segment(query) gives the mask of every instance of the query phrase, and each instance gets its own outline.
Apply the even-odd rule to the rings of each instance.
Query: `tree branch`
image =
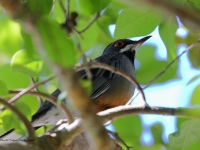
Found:
[[[100,13],[98,12],[90,23],[83,29],[79,31],[78,31],[75,29],[76,32],[80,34],[84,32],[89,29],[92,24],[100,17]]]
[[[200,43],[200,39],[198,39],[198,40],[189,46],[180,54],[169,63],[163,70],[159,73],[150,81],[148,81],[150,82],[141,89],[145,90],[146,89],[153,84],[154,80],[155,81],[163,74],[174,64],[174,62],[178,60],[182,55],[196,46]],[[138,96],[139,92],[134,96],[134,97],[127,102],[127,105],[131,104],[132,101]]]
[[[193,25],[199,29],[200,21],[200,17],[199,12],[196,12],[190,8],[181,6],[174,2],[173,1],[165,0],[159,1],[161,0],[144,0],[140,2],[145,2],[152,6],[152,7],[156,7],[156,9],[160,9],[163,12],[164,11],[180,17],[185,20],[189,23]]]
[[[163,115],[167,115],[181,117],[199,118],[200,118],[200,108],[174,108],[156,107],[152,107],[146,106],[145,108],[143,107],[138,107],[127,105],[123,106],[120,106],[103,111],[98,113],[98,115],[103,117],[104,122],[106,122],[110,120],[114,121],[115,120],[122,117],[127,116],[142,114],[150,114]]]
[[[28,87],[17,94],[7,101],[10,103],[12,103],[21,97],[28,92],[37,87],[46,83],[55,78],[56,77],[52,77],[50,78],[49,78],[43,81],[37,83],[33,83]]]
[[[66,119],[67,117],[69,123],[72,123],[74,120],[73,116],[66,106],[64,102],[60,103],[58,103],[56,98],[50,95],[40,92],[32,91],[28,91],[26,94],[37,96],[43,98],[44,98],[55,105],[59,107],[60,107],[61,111],[62,109],[63,111],[66,116]],[[20,93],[20,92],[24,90],[10,90],[9,93],[12,94]]]
[[[26,128],[28,134],[27,136],[27,140],[30,141],[34,141],[35,139],[35,135],[34,130],[30,122],[20,111],[10,104],[4,100],[0,98],[0,103],[2,104],[13,112],[24,124]]]
[[[131,76],[127,74],[116,68],[114,68],[105,64],[98,62],[93,61],[91,62],[86,66],[80,65],[78,65],[74,68],[78,71],[82,70],[86,68],[101,68],[107,70],[116,74],[120,75],[125,78],[129,81],[138,89],[142,96],[144,103],[147,104],[146,101],[145,95],[142,89],[137,81]]]

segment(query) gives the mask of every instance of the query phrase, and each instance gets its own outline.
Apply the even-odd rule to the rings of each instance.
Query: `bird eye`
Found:
[[[115,47],[120,47],[124,45],[124,42],[120,40],[121,41],[117,41],[114,46]]]

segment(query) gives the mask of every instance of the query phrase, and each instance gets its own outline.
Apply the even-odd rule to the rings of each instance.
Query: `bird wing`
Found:
[[[107,70],[100,68],[90,69],[92,76],[92,93],[90,98],[93,99],[99,98],[98,97],[109,89],[111,85],[110,86],[110,81],[118,76],[117,74],[113,73],[108,70]],[[105,64],[115,68],[121,69],[120,57],[116,54],[114,53],[111,53],[100,56],[93,61],[97,61]],[[87,79],[87,74],[85,70],[81,70],[83,71],[79,72],[81,78],[83,79]]]

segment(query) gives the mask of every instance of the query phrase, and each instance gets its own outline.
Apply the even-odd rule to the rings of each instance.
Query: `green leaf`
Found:
[[[9,129],[13,128],[13,126],[17,124],[19,119],[16,119],[18,118],[14,115],[13,114],[10,110],[7,109],[5,110],[2,112],[1,111],[0,117],[2,120],[3,126],[5,130],[9,130]]]
[[[80,14],[87,15],[91,15],[97,12],[99,12],[105,8],[106,7],[107,7],[111,0],[94,0],[96,1],[92,0],[77,0],[73,2],[72,0],[73,5],[72,3],[72,9],[74,12],[73,7],[75,10],[76,11],[80,13]]]
[[[187,84],[188,85],[193,83],[199,80],[200,79],[200,75],[196,75],[190,79]]]
[[[0,79],[0,97],[3,95],[7,95],[8,94],[8,90],[6,84],[2,81]]]
[[[56,0],[54,4],[54,9],[53,10],[55,11],[52,11],[51,15],[58,23],[62,23],[66,21],[65,20],[66,18],[64,13],[61,7],[59,1],[61,0]],[[67,2],[62,0],[63,4],[66,6],[65,2]]]
[[[116,25],[116,29],[114,34],[115,38],[126,38],[130,37],[146,35],[152,32],[160,23],[163,19],[160,12],[159,13],[156,9],[152,10],[146,7],[143,6],[145,5],[135,5],[135,7],[128,8],[123,10],[121,14],[119,16]]]
[[[22,102],[18,101],[17,101],[14,106],[25,116],[30,120],[31,120],[31,111],[28,105]]]
[[[172,61],[176,56],[176,49],[177,45],[175,39],[175,35],[178,28],[178,25],[176,21],[176,18],[175,17],[171,18],[173,17],[169,18],[161,23],[159,27],[159,32],[162,39],[167,49],[168,55],[168,61]]]
[[[22,135],[26,135],[26,129],[24,125],[20,119],[14,114],[13,113],[11,110],[7,109],[3,111],[0,115],[0,119],[2,119],[3,126],[5,130],[9,130],[13,128],[15,128],[15,132]],[[15,103],[15,107],[27,117],[28,117],[30,121],[31,119],[31,112],[28,106],[25,104],[18,101],[19,102]]]
[[[130,116],[128,117],[124,117],[117,120],[113,123],[114,127],[115,127],[116,131],[118,134],[124,141],[128,146],[137,147],[135,146],[141,145],[140,142],[140,138],[142,131],[142,127],[140,119],[138,116]],[[123,146],[122,144],[121,146]]]
[[[53,4],[53,0],[28,0],[27,3],[30,10],[32,12],[39,15],[40,16],[49,14],[52,8]]]
[[[8,61],[10,58],[14,53],[16,51],[20,49],[23,43],[23,41],[21,35],[21,29],[19,24],[11,20],[10,20],[8,16],[5,16],[5,13],[0,13],[0,64],[5,61]]]
[[[190,2],[194,4],[199,10],[200,8],[200,1],[198,0],[190,0]]]
[[[43,64],[43,63],[39,58],[38,59],[36,55],[32,56],[28,55],[26,51],[24,50],[18,50],[20,51],[16,52],[12,58],[11,63],[11,67],[16,70],[20,72],[24,73],[30,76],[37,77],[39,74],[42,68]]]
[[[200,120],[194,119],[195,120],[191,120],[184,122],[182,126],[180,132],[172,133],[174,134],[169,135],[169,150],[187,150],[190,145],[194,144],[200,140],[200,127],[199,129],[200,124]]]
[[[61,29],[59,25],[54,21],[46,17],[44,17],[38,20],[38,29],[40,33],[41,37],[45,47],[48,54],[48,57],[52,59],[54,62],[66,67],[73,67],[73,65],[77,62],[78,58],[78,52],[72,39],[66,36],[66,34]]]
[[[191,100],[191,104],[195,105],[200,104],[200,93],[199,95],[200,91],[200,85],[198,85],[195,89],[192,94]]]
[[[168,65],[168,61],[160,61],[155,58],[155,47],[151,46],[142,46],[136,55],[136,58],[139,60],[140,64],[139,68],[136,71],[136,77],[138,81],[142,84],[146,84],[150,81]],[[160,83],[177,77],[176,73],[177,69],[177,62],[175,62],[168,70],[157,79],[154,83]],[[150,67],[153,66],[155,67]]]
[[[60,102],[64,101],[67,97],[67,92],[64,91],[62,92],[58,95],[58,100],[57,98],[58,102],[62,103]]]
[[[23,37],[25,44],[25,48],[27,52],[27,53],[29,56],[29,57],[36,54],[34,54],[35,52],[35,50],[34,43],[33,43],[31,35],[25,32],[23,32]]]
[[[189,58],[191,62],[193,67],[200,68],[200,58],[199,60],[200,56],[200,45],[198,45],[194,47],[189,51]]]
[[[92,85],[91,81],[87,80],[81,80],[81,84],[85,90],[88,95],[90,96],[92,92]]]
[[[161,124],[157,123],[158,124],[153,124],[155,125],[151,126],[151,130],[154,138],[154,144],[162,144],[160,143],[164,144],[162,139],[162,135],[163,129]]]

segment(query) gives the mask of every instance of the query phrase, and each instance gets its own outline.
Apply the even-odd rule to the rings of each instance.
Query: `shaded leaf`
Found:
[[[167,49],[168,59],[168,61],[172,61],[176,56],[176,49],[177,45],[175,39],[175,35],[178,28],[178,25],[176,21],[176,18],[175,17],[171,18],[173,17],[169,18],[162,22],[159,27],[159,32],[162,39]]]
[[[156,59],[154,55],[155,53],[155,47],[149,46],[142,46],[138,52],[136,56],[136,58],[140,61],[140,65],[138,70],[136,72],[136,76],[138,81],[142,84],[146,84],[150,81],[168,65],[168,61],[160,61]],[[155,82],[156,83],[164,82],[170,79],[176,78],[177,77],[176,73],[177,69],[177,62],[175,62],[168,70],[158,78]],[[157,67],[154,67],[155,66]]]
[[[52,8],[53,4],[53,0],[41,0],[43,1],[39,0],[28,0],[27,3],[30,10],[32,12],[40,16],[49,14]]]
[[[127,145],[133,147],[133,148],[139,145],[141,145],[140,142],[140,138],[142,131],[142,127],[140,119],[138,116],[131,116],[127,117],[121,118],[116,121],[115,120],[113,124],[116,130],[116,131],[118,134],[124,141]]]
[[[66,36],[66,35],[59,26],[56,22],[46,17],[39,19],[38,22],[38,28],[47,52],[49,57],[56,63],[57,63],[63,66],[69,67],[73,67],[73,65],[77,62],[78,56],[78,49],[77,51],[74,43],[72,39]]]
[[[153,135],[154,140],[154,144],[164,144],[162,138],[162,134],[163,130],[162,125],[157,123],[158,124],[153,124],[155,125],[151,126],[151,131]]]
[[[24,50],[20,50],[14,54],[12,58],[11,63],[12,68],[18,71],[26,74],[30,76],[37,77],[39,74],[42,68],[43,64],[43,63],[39,58],[38,59],[36,55],[34,56],[33,54],[32,56],[27,54],[28,53]]]
[[[72,9],[74,12],[74,10],[80,13],[80,14],[87,15],[91,15],[97,12],[99,12],[105,8],[106,7],[107,7],[111,0],[94,0],[96,1],[92,0],[75,0],[77,1],[72,1],[72,4],[70,2],[70,6],[72,5]]]
[[[199,10],[200,8],[200,1],[198,0],[190,0],[190,2],[194,4]]]
[[[31,115],[31,111],[29,106],[26,106],[28,105],[22,102],[18,101],[17,101],[14,106],[25,116],[26,116],[30,121],[32,116]]]
[[[156,9],[152,10],[146,7],[143,6],[145,5],[135,5],[135,7],[128,8],[123,10],[121,14],[119,16],[116,23],[116,29],[114,34],[115,38],[125,38],[137,36],[141,36],[146,35],[150,33],[159,25],[163,18],[162,17],[162,16]]]
[[[7,95],[8,94],[8,90],[6,84],[2,81],[0,79],[0,97],[3,95]]]
[[[200,68],[200,58],[199,60],[200,56],[200,45],[198,45],[196,46],[189,51],[189,58],[191,62],[193,67]]]

